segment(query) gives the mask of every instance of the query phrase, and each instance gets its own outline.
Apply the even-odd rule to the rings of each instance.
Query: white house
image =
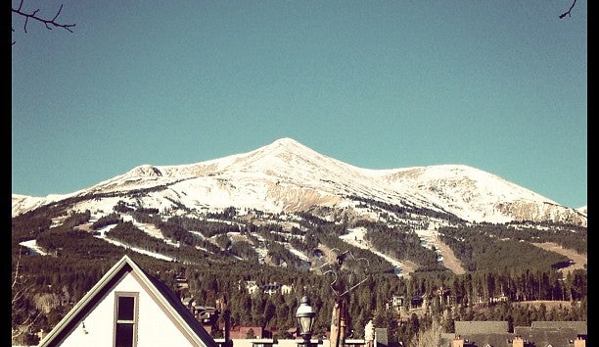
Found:
[[[144,271],[125,254],[49,333],[40,342],[39,347],[69,346],[120,347],[161,347],[165,346],[196,347],[218,347],[218,345],[176,295],[165,285],[157,279]]]

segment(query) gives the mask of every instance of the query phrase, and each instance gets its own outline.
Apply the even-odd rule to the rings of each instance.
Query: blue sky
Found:
[[[37,15],[52,18],[62,3],[64,7],[57,22],[76,25],[72,33],[59,28],[48,30],[41,24],[30,20],[24,34],[22,17],[13,15],[12,76],[12,193],[39,196],[70,193],[121,174],[141,164],[164,165],[190,164],[253,150],[287,136],[321,153],[361,168],[385,169],[446,164],[463,164],[487,171],[574,209],[587,204],[587,1],[578,0],[569,18],[557,18],[571,6],[572,0],[482,1],[445,0],[353,1],[140,1],[54,1],[24,0],[24,11],[40,10]]]

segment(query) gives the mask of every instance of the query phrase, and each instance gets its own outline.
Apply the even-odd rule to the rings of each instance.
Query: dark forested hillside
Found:
[[[468,271],[465,275],[455,275],[440,263],[434,250],[423,246],[412,225],[361,221],[334,223],[307,212],[277,216],[268,223],[239,218],[234,207],[203,217],[162,216],[155,210],[134,208],[121,204],[104,217],[92,221],[89,211],[69,212],[57,206],[41,209],[12,218],[12,316],[13,338],[24,343],[35,343],[35,331],[51,329],[124,253],[128,254],[143,268],[177,291],[176,278],[184,274],[189,288],[179,292],[182,297],[191,297],[201,304],[213,306],[218,298],[227,297],[233,325],[261,326],[283,338],[295,324],[293,314],[302,295],[309,295],[318,312],[315,331],[324,333],[328,329],[335,296],[345,293],[349,297],[350,324],[356,336],[362,335],[365,324],[372,318],[378,327],[387,327],[395,340],[407,340],[435,319],[440,319],[449,333],[455,320],[508,320],[515,325],[524,325],[534,320],[587,320],[587,269],[568,272],[561,271],[568,261],[564,256],[532,246],[532,242],[553,242],[582,253],[586,251],[586,228],[553,224],[469,224],[456,221],[453,225],[439,228],[439,238],[450,247]],[[365,239],[372,248],[392,258],[417,263],[417,270],[409,276],[397,277],[391,263],[368,249],[352,246],[340,238],[352,228],[365,228]],[[249,293],[245,281],[252,281],[259,285],[282,284],[293,289],[288,293]],[[532,300],[560,301],[569,304],[550,310],[538,310],[516,304]],[[138,253],[106,241],[107,239],[168,257],[169,261]],[[47,255],[39,255],[19,243],[33,239]],[[152,227],[162,237],[151,236],[143,227]],[[392,298],[402,298],[400,305]]]

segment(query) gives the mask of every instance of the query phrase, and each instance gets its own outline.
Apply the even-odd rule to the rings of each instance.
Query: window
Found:
[[[115,339],[114,347],[135,347],[137,339],[137,326],[138,310],[137,306],[138,300],[138,293],[131,293],[117,292],[115,295]]]

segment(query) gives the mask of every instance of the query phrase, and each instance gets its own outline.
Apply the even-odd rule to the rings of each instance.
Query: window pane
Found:
[[[133,332],[134,328],[133,324],[117,324],[116,329],[116,340],[115,347],[133,347]]]
[[[119,297],[118,308],[118,320],[133,320],[134,318],[134,306],[135,298],[133,297]]]

